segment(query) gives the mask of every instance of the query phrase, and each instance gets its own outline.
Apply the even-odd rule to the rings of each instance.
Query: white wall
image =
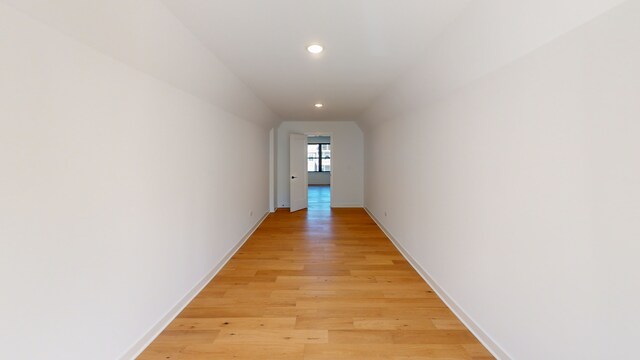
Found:
[[[26,1],[17,4],[43,21],[47,16],[74,19],[45,24],[0,2],[0,251],[0,315],[0,344],[3,359],[115,359],[124,354],[206,276],[268,209],[268,125],[273,116],[239,81],[233,77],[156,1],[117,1],[86,4],[78,0],[51,3]],[[234,90],[232,94],[194,91],[210,79],[209,74]],[[95,31],[123,51],[117,56],[84,26],[91,27],[97,18],[101,27]],[[58,32],[58,26],[68,25],[77,19],[89,22],[60,29],[71,36]],[[129,63],[129,51],[149,62]],[[233,115],[234,101],[250,109]],[[141,31],[146,33],[144,46],[136,42]],[[146,21],[123,21],[119,16]],[[190,76],[203,73],[204,79]]]
[[[329,172],[308,172],[308,184],[311,185],[330,185],[331,177],[331,173]]]
[[[554,40],[541,47],[534,40],[528,44],[534,49],[514,62],[503,56],[506,66],[477,78],[453,84],[455,66],[431,68],[435,63],[428,59],[382,99],[366,117],[366,206],[466,316],[497,352],[516,359],[619,359],[636,357],[640,294],[640,108],[640,1],[630,1],[599,16],[612,2],[601,1],[590,16],[595,19],[563,35],[559,29]],[[451,49],[476,42],[483,46],[489,41],[478,28],[500,28],[501,19],[510,19],[511,34],[518,34],[521,41],[535,37],[522,36],[528,27],[533,34],[540,27],[567,29],[571,21],[555,24],[568,2],[516,2],[524,8],[545,5],[547,10],[520,16],[507,1],[474,2],[475,22],[455,24],[436,44],[451,43]],[[508,40],[484,48],[487,57],[514,52]],[[423,84],[424,74],[440,72],[441,84]],[[582,12],[597,2],[574,1],[573,14]],[[448,38],[452,32],[461,38]]]
[[[120,61],[137,70],[209,102],[224,111],[269,127],[277,120],[274,114],[230,71],[162,4],[162,0],[137,0],[133,2],[124,0],[102,1],[68,0],[0,0],[26,13],[47,25],[116,60]]]
[[[311,135],[316,134],[330,135],[332,148],[332,171],[331,202],[333,207],[358,207],[363,206],[364,160],[364,153],[363,133],[356,123],[352,121],[286,121],[281,123],[277,130],[277,198],[279,207],[289,207],[289,134],[296,133]]]
[[[331,139],[330,136],[309,136],[308,139],[308,144],[328,143],[331,143]]]

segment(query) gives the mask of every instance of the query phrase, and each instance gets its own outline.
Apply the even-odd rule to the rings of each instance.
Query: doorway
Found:
[[[332,157],[331,150],[331,136],[320,136],[315,135],[307,137],[307,160],[308,182],[308,210],[330,210],[331,206],[331,161]]]

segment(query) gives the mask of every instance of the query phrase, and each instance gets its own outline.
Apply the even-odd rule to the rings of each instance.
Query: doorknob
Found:
[[[298,177],[295,176],[291,176],[291,179],[295,179]]]

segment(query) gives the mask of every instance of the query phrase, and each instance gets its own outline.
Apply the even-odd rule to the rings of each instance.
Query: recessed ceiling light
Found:
[[[310,53],[315,54],[321,53],[323,50],[323,46],[316,44],[312,44],[307,47],[307,49]]]
[[[314,106],[317,108],[322,108],[323,106],[323,104],[321,103],[316,103]]]

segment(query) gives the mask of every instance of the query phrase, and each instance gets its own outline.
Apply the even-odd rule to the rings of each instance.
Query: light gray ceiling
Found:
[[[200,0],[162,0],[173,13],[276,113],[286,120],[346,120],[354,118],[365,110],[388,86],[422,57],[428,44],[468,4],[468,0]],[[317,57],[306,52],[306,45],[317,42],[325,46],[325,51]],[[325,103],[324,109],[317,110],[312,106],[317,102]]]

